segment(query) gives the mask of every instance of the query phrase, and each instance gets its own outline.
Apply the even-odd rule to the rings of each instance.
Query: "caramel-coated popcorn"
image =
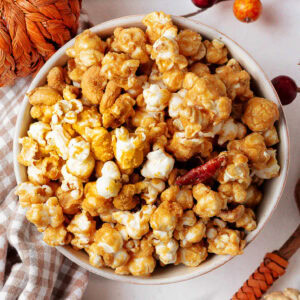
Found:
[[[144,17],[142,22],[145,27],[117,27],[111,36],[101,37],[88,30],[77,36],[73,46],[67,49],[67,61],[65,65],[52,67],[43,86],[37,87],[28,93],[32,121],[26,134],[20,140],[19,163],[26,167],[27,179],[18,185],[15,193],[19,196],[20,205],[27,210],[26,218],[42,232],[44,241],[51,246],[69,246],[88,255],[90,264],[97,268],[111,268],[118,275],[148,276],[154,272],[156,265],[165,266],[182,264],[189,267],[196,267],[206,260],[209,253],[224,255],[240,255],[246,243],[245,234],[256,229],[260,221],[256,214],[256,208],[263,199],[263,182],[279,175],[280,167],[277,159],[276,146],[279,142],[276,122],[279,118],[279,111],[275,103],[254,94],[250,75],[230,54],[225,44],[218,40],[202,40],[201,34],[188,28],[177,27],[170,16],[162,12],[152,12]]]

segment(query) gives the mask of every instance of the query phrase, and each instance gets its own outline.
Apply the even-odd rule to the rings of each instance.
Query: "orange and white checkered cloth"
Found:
[[[0,208],[0,299],[6,300],[17,299],[25,300],[34,299],[81,299],[87,285],[88,279],[88,273],[84,270],[67,259],[54,248],[47,245],[42,241],[41,233],[38,232],[35,227],[28,222],[25,216],[25,210],[19,206],[17,197],[13,194],[16,183],[13,167],[13,151],[12,153],[14,129],[19,108],[25,93],[30,83],[31,78],[17,80],[14,87],[7,87],[0,89]]]

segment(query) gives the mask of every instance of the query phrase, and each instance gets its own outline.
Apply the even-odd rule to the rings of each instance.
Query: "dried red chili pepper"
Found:
[[[204,164],[200,166],[194,168],[184,175],[177,178],[175,182],[178,185],[182,185],[197,184],[202,182],[212,177],[216,172],[219,168],[225,165],[227,161],[227,157],[224,155],[222,155],[217,157],[210,160]]]

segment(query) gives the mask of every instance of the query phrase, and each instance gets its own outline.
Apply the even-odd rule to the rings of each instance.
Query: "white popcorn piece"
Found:
[[[97,190],[98,194],[106,199],[108,199],[117,196],[122,186],[120,182],[121,176],[121,174],[117,165],[112,161],[107,161],[103,166],[102,171],[101,169],[102,175],[102,176],[97,179],[97,184],[96,182]]]
[[[141,172],[142,176],[146,177],[147,178],[155,178],[164,179],[168,178],[168,177],[172,170],[174,166],[175,161],[173,157],[165,152],[165,151],[161,149],[158,149],[151,152],[147,154],[147,160],[143,167]]]
[[[169,91],[166,89],[162,89],[156,84],[146,84],[144,87],[143,94],[146,105],[146,111],[153,112],[160,112],[164,110],[167,106],[171,95]]]
[[[83,161],[84,161],[89,157],[90,153],[90,146],[89,142],[85,141],[83,138],[79,137],[76,137],[71,139],[68,145],[69,153],[69,157],[76,160]]]
[[[145,235],[149,230],[149,221],[151,216],[155,209],[155,206],[151,205],[144,205],[141,210],[135,213],[131,213],[127,211],[119,211],[115,212],[112,214],[114,219],[120,224],[124,225],[126,227],[127,233],[131,238],[136,239],[141,239],[143,235]]]
[[[51,131],[51,128],[49,124],[39,121],[40,122],[35,122],[31,124],[27,133],[29,137],[30,137],[36,141],[37,141],[39,145],[44,146],[46,146],[47,142],[46,140],[46,136],[49,131]]]
[[[158,256],[159,259],[164,265],[171,264],[175,263],[177,259],[177,251],[179,246],[177,241],[175,239],[171,239],[167,241],[154,240],[153,243],[155,246],[155,251]]]

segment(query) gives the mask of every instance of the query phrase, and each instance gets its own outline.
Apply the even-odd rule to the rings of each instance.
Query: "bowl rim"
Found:
[[[108,279],[115,280],[120,282],[129,283],[140,285],[152,285],[169,284],[189,280],[201,276],[218,268],[234,258],[236,256],[222,256],[222,259],[216,265],[211,267],[206,270],[199,270],[192,273],[177,275],[170,278],[155,279],[151,279],[151,277],[140,277],[119,275],[114,273],[109,272],[104,269],[94,267],[80,259],[63,246],[56,246],[57,250],[73,262],[90,272]],[[288,126],[283,108],[276,91],[270,80],[264,71],[253,57],[242,47],[235,41],[227,35],[211,26],[195,20],[171,15],[173,21],[177,21],[184,20],[209,29],[224,37],[234,44],[251,59],[272,89],[275,96],[281,112],[282,129],[286,135],[287,144],[284,147],[286,156],[284,159],[286,163],[285,172],[280,174],[280,176],[284,176],[280,191],[276,197],[276,201],[273,206],[269,214],[259,230],[247,241],[246,247],[255,239],[269,221],[275,210],[282,196],[287,180],[290,162],[290,139]],[[19,168],[20,166],[17,160],[18,143],[21,127],[22,129],[23,116],[28,103],[28,97],[25,95],[23,100],[19,109],[15,130],[13,142],[13,159],[14,171],[16,178],[18,184],[22,182]],[[36,87],[41,78],[46,75],[50,66],[61,57],[65,54],[65,50],[74,43],[75,37],[67,43],[53,54],[53,55],[38,72],[32,81],[27,91],[29,91]],[[148,14],[137,14],[135,15],[130,15],[117,18],[106,21],[89,28],[93,32],[97,33],[102,30],[97,28],[111,23],[111,28],[119,26],[112,24],[127,20],[128,23],[135,22],[140,23],[142,18]],[[199,29],[201,35],[201,29]]]

